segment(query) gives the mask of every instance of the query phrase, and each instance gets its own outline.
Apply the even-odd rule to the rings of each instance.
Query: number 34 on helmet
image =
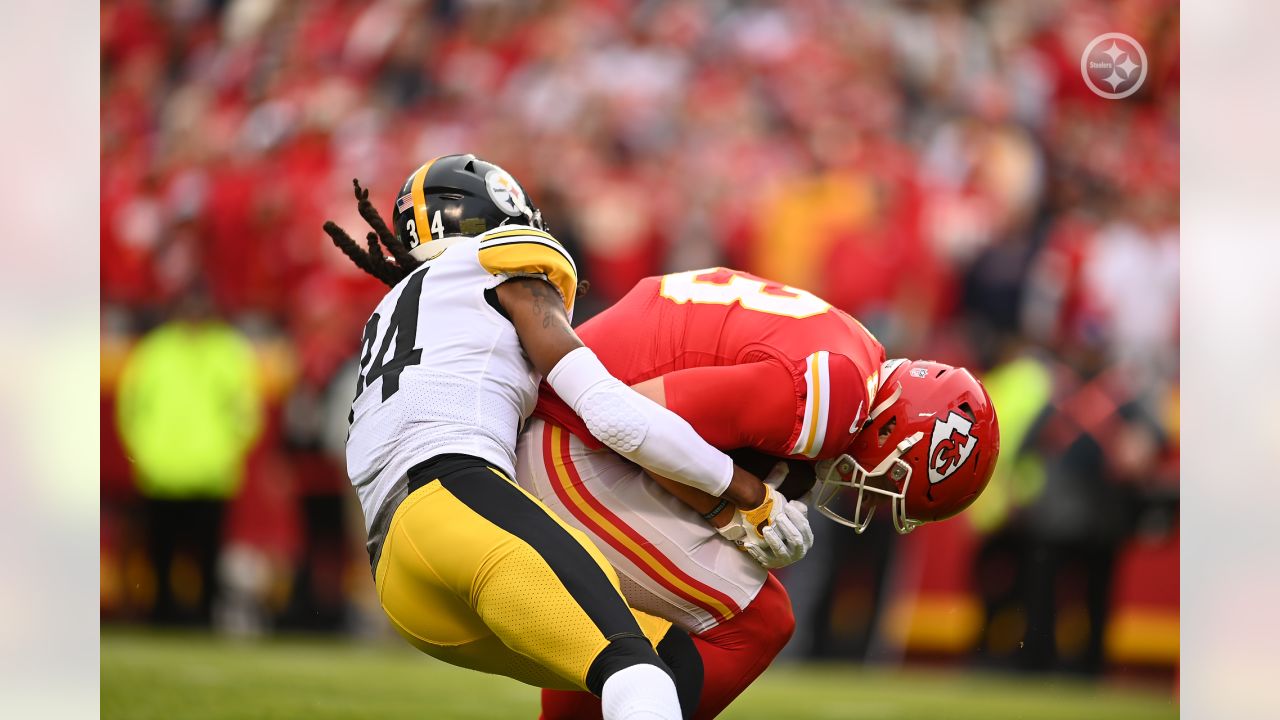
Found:
[[[400,190],[395,203],[393,223],[397,237],[417,261],[424,261],[437,255],[455,238],[476,236],[505,224],[519,224],[545,230],[540,211],[529,199],[522,186],[504,169],[470,154],[441,156],[425,163],[409,176]]]
[[[989,482],[1000,451],[999,427],[995,409],[984,387],[968,370],[930,361],[898,360],[887,361],[881,369],[882,382],[870,416],[844,456],[816,463],[817,484],[813,492],[814,505],[821,513],[861,533],[865,530],[877,506],[889,503],[895,530],[904,535],[921,524],[950,518],[973,503]],[[834,503],[846,490],[853,491],[851,519]]]

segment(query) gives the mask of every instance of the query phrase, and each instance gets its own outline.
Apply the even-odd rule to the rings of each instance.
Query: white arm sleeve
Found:
[[[703,440],[687,422],[674,413],[637,393],[612,376],[589,348],[583,347],[566,354],[547,376],[547,383],[584,421],[591,434],[606,446],[650,471],[718,497],[729,487],[734,463],[729,457]]]

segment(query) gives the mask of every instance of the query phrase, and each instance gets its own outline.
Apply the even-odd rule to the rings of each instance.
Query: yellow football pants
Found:
[[[585,535],[565,524],[538,501],[497,470],[471,458],[469,462],[433,465],[409,487],[419,486],[395,509],[375,572],[376,586],[381,606],[396,629],[416,648],[450,664],[509,677],[540,688],[585,689],[591,665],[614,638],[643,636],[655,647],[670,627],[670,622],[629,609],[620,592],[615,571]]]

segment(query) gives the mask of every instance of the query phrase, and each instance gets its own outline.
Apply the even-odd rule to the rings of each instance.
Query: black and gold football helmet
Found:
[[[545,231],[541,214],[520,184],[507,171],[472,154],[442,156],[425,163],[410,175],[398,193],[394,207],[394,227],[397,237],[417,260],[425,260],[437,254],[447,244],[447,238],[476,236],[502,225],[526,225]]]

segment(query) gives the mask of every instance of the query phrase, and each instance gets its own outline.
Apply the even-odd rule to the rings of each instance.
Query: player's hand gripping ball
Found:
[[[765,481],[766,493],[764,501],[755,508],[736,510],[731,521],[718,530],[722,536],[736,544],[766,569],[774,569],[787,566],[803,558],[813,544],[813,535],[807,517],[807,506],[796,500],[789,501],[777,490],[788,474],[788,465],[784,460],[775,464]]]

